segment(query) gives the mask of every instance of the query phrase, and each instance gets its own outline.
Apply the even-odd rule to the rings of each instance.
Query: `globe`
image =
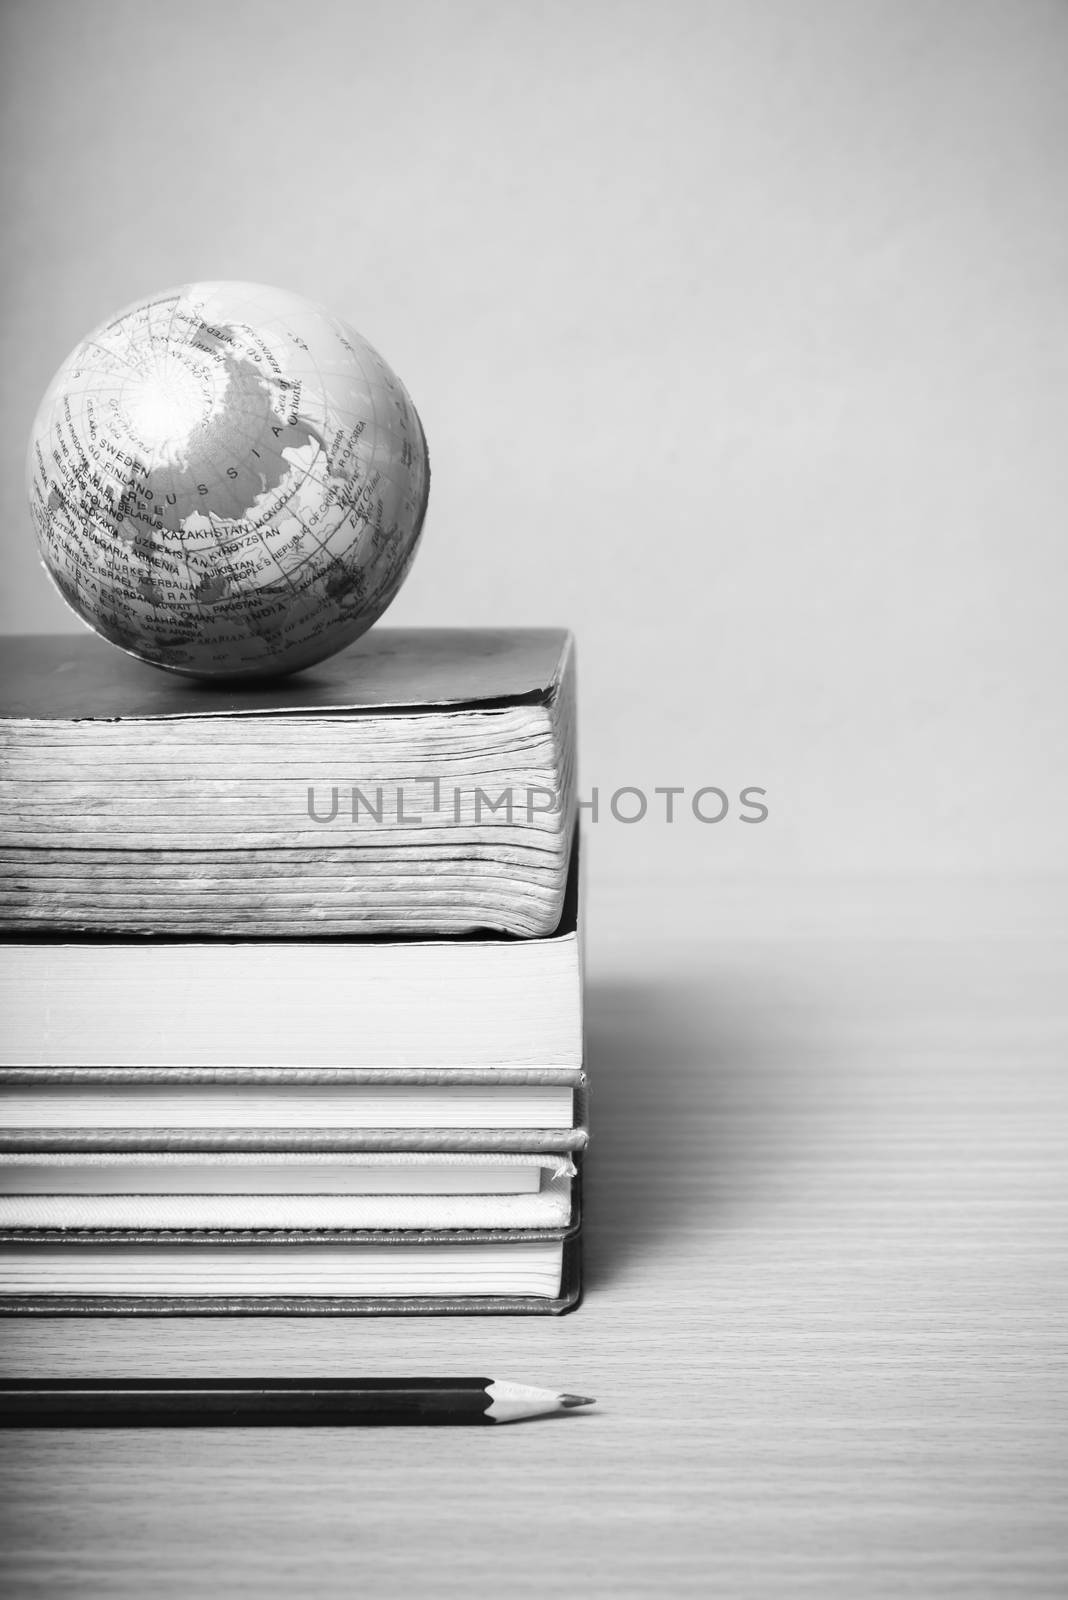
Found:
[[[122,310],[83,340],[60,367],[37,412],[28,449],[28,489],[42,563],[73,610],[105,639],[131,654],[173,672],[206,677],[270,676],[311,666],[352,642],[371,626],[395,597],[417,548],[427,504],[429,468],[424,432],[406,389],[382,358],[356,331],[317,305],[276,288],[236,282],[200,282],[152,296]]]

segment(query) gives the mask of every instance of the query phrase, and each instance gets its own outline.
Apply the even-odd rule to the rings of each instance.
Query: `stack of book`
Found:
[[[280,683],[222,688],[168,677],[89,639],[10,639],[2,648],[0,819],[0,1005],[7,1020],[0,1057],[0,1310],[34,1312],[442,1312],[567,1310],[578,1298],[578,1162],[586,1142],[572,648],[560,631],[380,631],[321,667]]]

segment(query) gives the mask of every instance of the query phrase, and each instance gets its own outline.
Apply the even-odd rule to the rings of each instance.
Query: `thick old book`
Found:
[[[0,929],[29,931],[299,938],[346,935],[457,935],[485,929],[526,938],[549,935],[561,920],[575,813],[574,669],[571,637],[562,630],[375,630],[332,660],[278,682],[229,685],[190,682],[157,671],[87,636],[10,638],[0,643]]]

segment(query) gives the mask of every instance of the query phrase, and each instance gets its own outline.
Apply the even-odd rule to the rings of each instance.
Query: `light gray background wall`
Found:
[[[67,350],[104,315],[145,292],[203,276],[269,280],[330,304],[379,346],[412,391],[429,436],[435,478],[425,546],[389,620],[396,623],[569,623],[581,649],[584,786],[758,784],[770,790],[768,823],[599,825],[594,865],[675,876],[1032,871],[1068,867],[1068,759],[1064,734],[1068,395],[1068,7],[1059,0],[824,0],[641,3],[216,3],[8,0],[3,12],[3,600],[6,631],[78,629],[36,564],[23,488],[23,451],[36,399]]]

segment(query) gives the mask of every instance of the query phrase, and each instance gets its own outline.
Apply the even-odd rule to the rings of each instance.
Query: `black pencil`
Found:
[[[485,1378],[424,1377],[359,1378],[160,1379],[0,1379],[0,1428],[75,1428],[280,1427],[429,1425],[491,1425],[573,1409],[594,1403],[590,1398]]]

